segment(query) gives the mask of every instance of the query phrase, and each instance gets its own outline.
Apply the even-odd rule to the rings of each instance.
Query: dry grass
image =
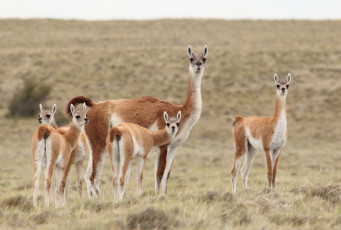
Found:
[[[239,21],[193,20],[123,21],[95,22],[41,20],[0,20],[0,140],[0,228],[7,229],[196,229],[339,229],[341,225],[341,204],[340,145],[341,125],[339,121],[341,101],[341,83],[339,79],[341,71],[340,21]],[[30,146],[30,138],[37,125],[36,118],[14,119],[5,119],[8,104],[25,79],[34,78],[41,82],[53,84],[52,92],[46,106],[57,103],[58,112],[63,110],[68,100],[75,95],[85,95],[97,100],[137,97],[143,95],[151,95],[180,104],[185,96],[186,79],[188,71],[186,47],[190,43],[196,53],[201,51],[205,43],[209,46],[208,58],[202,84],[203,112],[200,120],[193,130],[187,142],[178,149],[169,183],[169,193],[167,197],[154,195],[153,169],[154,157],[152,153],[145,169],[144,192],[141,198],[136,195],[136,186],[133,174],[123,203],[114,202],[110,165],[106,162],[101,181],[102,196],[94,200],[88,200],[84,187],[84,197],[79,198],[74,188],[70,194],[70,200],[67,207],[55,208],[52,200],[52,207],[48,209],[43,208],[43,190],[41,185],[38,210],[32,209],[32,172]],[[272,115],[275,88],[272,77],[275,71],[283,78],[290,71],[293,77],[288,98],[289,141],[283,152],[280,162],[276,190],[266,190],[266,173],[263,153],[258,153],[249,176],[249,189],[244,192],[239,179],[235,197],[231,193],[231,180],[229,172],[232,164],[231,122],[235,114],[250,115]],[[73,185],[75,177],[73,168],[71,174]],[[58,118],[61,122],[64,118],[59,114]]]

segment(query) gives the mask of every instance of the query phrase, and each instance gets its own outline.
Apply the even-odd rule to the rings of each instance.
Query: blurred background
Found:
[[[324,183],[340,186],[341,86],[341,29],[340,13],[341,3],[337,1],[308,0],[290,1],[174,1],[167,3],[160,1],[42,1],[25,1],[15,0],[0,4],[0,146],[0,193],[2,197],[9,192],[20,193],[25,189],[28,198],[31,194],[30,186],[32,174],[30,142],[31,136],[38,125],[37,118],[40,102],[46,109],[57,103],[57,124],[64,124],[68,122],[64,115],[65,106],[72,97],[80,95],[88,96],[95,101],[125,98],[135,98],[145,95],[151,95],[173,103],[182,103],[185,97],[189,63],[186,48],[190,43],[195,53],[202,52],[204,45],[208,45],[208,53],[202,83],[203,111],[200,120],[193,129],[187,142],[178,149],[170,180],[170,190],[176,190],[172,186],[188,189],[189,183],[200,188],[214,188],[220,191],[229,191],[233,152],[231,128],[234,115],[239,114],[246,116],[272,116],[274,107],[275,95],[274,72],[284,81],[289,72],[293,75],[287,99],[288,133],[289,139],[279,162],[278,185],[283,189],[294,184],[298,185],[310,175],[326,168],[332,172],[322,179]],[[263,153],[258,152],[249,179],[263,188],[266,184],[266,173]],[[147,163],[147,190],[153,191],[153,171],[154,157]],[[102,184],[111,188],[110,162],[106,161]],[[204,180],[212,180],[213,185],[199,183]],[[187,180],[194,172],[198,173],[193,180]],[[332,214],[331,220],[325,218],[326,224],[336,219]],[[333,207],[331,213],[337,213]]]

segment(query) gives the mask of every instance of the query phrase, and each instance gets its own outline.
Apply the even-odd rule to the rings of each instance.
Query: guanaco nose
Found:
[[[175,129],[175,126],[172,126],[172,130],[174,133]]]
[[[87,125],[88,122],[88,118],[85,118],[84,120]]]
[[[282,88],[282,93],[286,92],[285,91],[285,88]]]
[[[196,65],[201,66],[201,62],[197,62]]]

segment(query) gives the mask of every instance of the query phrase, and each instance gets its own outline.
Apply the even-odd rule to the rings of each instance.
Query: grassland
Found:
[[[181,229],[341,229],[341,154],[340,150],[341,122],[341,77],[341,21],[239,21],[193,20],[121,21],[96,22],[44,20],[0,20],[0,205],[0,229],[11,229]],[[36,118],[6,118],[8,104],[15,93],[22,85],[24,79],[33,78],[53,85],[52,93],[45,106],[57,103],[58,110],[63,110],[68,100],[75,95],[87,95],[96,101],[108,99],[131,98],[146,95],[152,95],[179,104],[184,100],[188,65],[186,47],[189,43],[196,52],[200,52],[206,43],[209,49],[202,85],[203,109],[201,119],[193,129],[187,142],[178,149],[169,182],[169,196],[156,196],[153,191],[153,174],[154,154],[150,155],[145,171],[144,190],[142,197],[137,197],[134,171],[123,203],[114,202],[111,181],[111,170],[107,159],[101,180],[102,197],[91,201],[85,195],[80,199],[75,191],[71,191],[68,207],[44,209],[43,196],[39,197],[40,207],[34,211],[32,205],[32,175],[30,138],[37,125]],[[271,192],[266,187],[266,173],[263,153],[258,152],[249,177],[249,189],[244,192],[239,179],[237,195],[232,197],[230,171],[232,164],[233,149],[231,131],[231,122],[235,114],[250,115],[272,115],[275,89],[273,78],[274,71],[284,78],[290,71],[293,77],[287,100],[289,139],[281,157],[277,179],[277,188]],[[73,185],[75,176],[72,168],[71,173]],[[43,184],[41,179],[41,196]]]

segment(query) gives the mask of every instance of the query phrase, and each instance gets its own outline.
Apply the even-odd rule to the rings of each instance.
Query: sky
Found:
[[[128,19],[138,20],[168,18],[201,18],[224,19],[310,19],[314,20],[325,19],[341,19],[341,0],[204,0],[171,0],[167,1],[159,0],[0,0],[0,18],[45,18],[68,19],[95,20]]]

